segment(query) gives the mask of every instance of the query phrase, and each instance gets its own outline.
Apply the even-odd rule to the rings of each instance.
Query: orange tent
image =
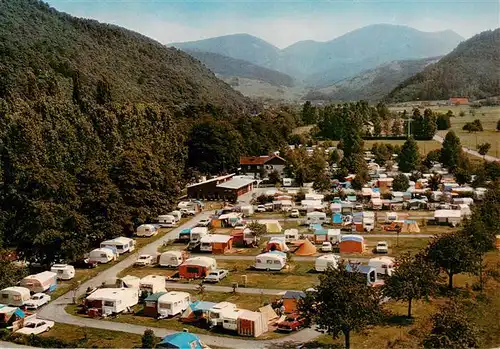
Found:
[[[310,256],[316,254],[317,250],[315,246],[307,239],[305,241],[304,239],[302,243],[299,247],[295,252],[296,255],[299,256]]]

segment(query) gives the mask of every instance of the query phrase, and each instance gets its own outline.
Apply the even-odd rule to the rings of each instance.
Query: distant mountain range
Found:
[[[450,53],[434,64],[427,67],[421,72],[403,82],[388,95],[387,100],[395,102],[414,100],[434,100],[447,99],[453,96],[462,96],[477,99],[500,95],[500,28],[493,31],[485,31],[461,43]]]
[[[328,100],[333,101],[356,100],[378,101],[386,96],[396,86],[408,78],[421,71],[427,66],[438,61],[441,57],[433,57],[416,60],[412,60],[394,61],[383,64],[373,69],[361,72],[353,77],[342,80],[335,84],[324,88],[312,90],[303,98],[309,100]]]
[[[289,87],[293,86],[294,80],[291,76],[283,73],[256,65],[244,60],[232,58],[230,57],[214,53],[208,52],[185,50],[186,53],[197,59],[209,69],[221,77],[224,78],[236,77],[262,81],[274,86],[284,86]]]
[[[409,27],[383,24],[360,28],[327,42],[305,41],[298,42],[284,49],[280,49],[263,40],[247,34],[239,34],[223,36],[204,40],[171,44],[179,49],[214,53],[241,60],[290,75],[299,83],[315,87],[325,87],[369,69],[372,69],[383,63],[396,60],[416,59],[439,56],[449,53],[463,38],[452,31],[430,32],[423,32]]]

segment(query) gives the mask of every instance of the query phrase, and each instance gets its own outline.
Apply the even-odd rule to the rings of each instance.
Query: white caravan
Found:
[[[315,270],[318,272],[323,272],[330,266],[335,269],[338,268],[338,264],[340,260],[340,256],[333,254],[326,254],[328,255],[323,255],[317,258],[315,262]]]
[[[154,236],[158,233],[158,229],[153,225],[149,224],[143,224],[138,227],[136,232],[136,236],[141,237],[150,237]]]
[[[185,292],[171,291],[163,295],[158,298],[158,313],[161,318],[165,317],[174,316],[183,312],[188,308],[191,301],[191,297],[189,293]]]
[[[223,313],[226,312],[232,311],[232,310],[236,309],[236,305],[232,303],[226,302],[222,302],[218,303],[211,308],[208,313],[208,320],[210,327],[219,326],[223,325],[222,324],[223,318]]]
[[[164,276],[156,275],[149,275],[142,278],[139,283],[139,288],[142,292],[146,292],[149,294],[151,294],[164,291],[166,290],[165,278]]]
[[[278,271],[284,268],[286,264],[286,254],[278,251],[270,252],[261,254],[255,257],[255,263],[254,268],[260,270],[264,270],[271,271],[269,270]]]
[[[164,228],[172,228],[177,226],[177,223],[175,217],[172,215],[159,215],[157,219],[160,226]]]
[[[101,242],[100,247],[103,248],[108,248],[116,250],[117,254],[119,255],[128,252],[133,252],[135,249],[135,242],[133,239],[125,237],[119,237]]]
[[[306,216],[306,223],[309,224],[325,224],[326,222],[326,213],[322,212],[308,212]]]
[[[108,315],[115,313],[119,313],[138,304],[139,300],[139,290],[135,288],[103,288],[95,291],[86,298],[86,302],[92,306],[95,304],[101,304],[101,310],[103,314]]]
[[[371,258],[368,263],[369,266],[375,268],[377,273],[380,274],[384,275],[391,276],[395,268],[395,259],[391,257],[386,256],[383,256],[379,257]]]
[[[182,264],[183,260],[183,255],[181,251],[166,251],[160,255],[159,261],[159,265],[163,267],[168,267],[175,268]]]
[[[66,264],[55,264],[51,266],[51,271],[57,274],[57,279],[65,280],[69,280],[73,278],[75,275],[75,270],[74,266]]]
[[[31,298],[29,289],[25,287],[14,286],[12,287],[8,287],[0,291],[0,304],[11,306],[19,307],[23,305],[27,301]]]
[[[106,248],[98,248],[93,250],[89,253],[89,257],[88,257],[90,262],[95,262],[103,264],[116,260],[116,255],[112,249]]]
[[[295,241],[299,239],[299,233],[298,229],[287,229],[284,231],[285,239],[286,243],[291,243],[289,242]]]

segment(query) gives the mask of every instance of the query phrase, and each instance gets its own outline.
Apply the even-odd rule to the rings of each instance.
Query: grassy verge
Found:
[[[406,252],[410,252],[413,254],[417,252],[428,245],[429,239],[423,238],[399,238],[399,243],[397,237],[391,238],[375,238],[365,237],[365,240],[368,251],[372,251],[375,247],[378,241],[387,241],[389,245],[389,255],[396,256]]]
[[[57,323],[49,332],[41,335],[43,337],[52,337],[68,341],[77,341],[81,343],[82,347],[91,348],[136,348],[141,346],[141,335],[100,329],[77,326]]]

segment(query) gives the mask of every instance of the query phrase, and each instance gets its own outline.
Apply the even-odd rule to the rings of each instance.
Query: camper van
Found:
[[[208,315],[208,320],[210,327],[219,326],[221,326],[223,321],[223,315],[225,312],[229,312],[235,309],[236,309],[236,305],[232,303],[226,302],[220,302],[215,305],[209,310]]]
[[[202,236],[204,236],[208,235],[209,231],[207,227],[195,227],[191,229],[190,236],[190,242],[196,242],[194,243],[201,241]]]
[[[136,236],[141,237],[148,237],[155,236],[158,232],[157,228],[153,225],[149,224],[143,224],[138,227],[136,232]]]
[[[159,215],[157,219],[160,226],[160,227],[165,228],[173,228],[177,226],[177,222],[174,216],[172,215]]]
[[[289,242],[295,241],[299,239],[299,233],[298,229],[287,229],[284,231],[285,239],[286,243],[291,243]]]
[[[386,256],[382,256],[384,257],[379,257],[371,258],[368,263],[369,266],[375,268],[377,273],[380,274],[384,275],[391,276],[394,270],[395,266],[395,262],[394,258]]]
[[[183,260],[183,256],[181,251],[166,251],[160,255],[159,261],[159,265],[163,267],[171,267],[175,268],[182,264]]]
[[[363,228],[366,232],[370,232],[374,230],[375,226],[375,222],[373,218],[367,217],[363,217]]]
[[[274,271],[278,271],[284,268],[286,264],[286,254],[282,252],[276,251],[264,253],[255,257],[255,266],[254,264],[255,269],[261,270]]]
[[[53,272],[49,271],[45,271],[40,273],[28,276],[22,279],[19,286],[28,288],[31,292],[36,293],[41,293],[47,291],[52,291],[56,289],[57,283],[57,274]]]
[[[139,303],[139,290],[136,288],[101,288],[92,293],[86,298],[85,302],[88,308],[96,308],[101,310],[102,314],[108,315],[122,312],[128,308],[130,308]]]
[[[175,210],[177,211],[173,211],[167,214],[170,215],[174,217],[176,223],[177,223],[181,220],[182,216],[182,213],[183,212]]]
[[[212,252],[212,235],[202,235],[200,239],[200,252]]]
[[[315,262],[315,270],[318,272],[323,272],[330,266],[333,268],[337,268],[340,260],[340,256],[333,254],[326,254],[328,255],[323,255],[317,258]]]
[[[103,248],[108,248],[116,250],[117,254],[119,255],[128,252],[133,252],[135,249],[135,242],[133,239],[125,237],[119,237],[101,242],[100,247]]]
[[[31,298],[29,289],[25,287],[13,286],[15,287],[8,287],[0,291],[0,304],[11,306],[20,307],[27,301]]]
[[[167,317],[174,316],[181,313],[186,310],[191,302],[191,297],[189,293],[185,292],[171,291],[163,295],[158,298],[158,313],[161,318]]]
[[[292,178],[284,178],[282,179],[283,185],[284,187],[288,187],[292,186]]]
[[[51,267],[51,271],[57,274],[57,279],[64,280],[68,280],[72,279],[75,275],[75,270],[74,266],[65,264],[55,264]]]
[[[322,212],[308,212],[306,216],[306,223],[309,224],[322,224],[326,223],[326,213]]]
[[[149,275],[142,278],[139,283],[139,289],[144,293],[150,294],[165,291],[165,278],[164,276],[156,275]]]
[[[239,309],[231,309],[233,310],[229,310],[222,313],[222,327],[227,330],[237,331],[238,327],[238,321],[237,321],[241,313],[245,312],[247,310]]]
[[[284,212],[290,212],[293,208],[293,202],[290,200],[281,200],[281,211]]]
[[[99,248],[92,250],[89,254],[89,262],[94,263],[98,263],[105,264],[111,261],[117,260],[116,259],[116,255],[112,249],[108,248]]]
[[[252,205],[241,206],[241,212],[243,215],[243,217],[248,217],[254,214],[254,209]]]

